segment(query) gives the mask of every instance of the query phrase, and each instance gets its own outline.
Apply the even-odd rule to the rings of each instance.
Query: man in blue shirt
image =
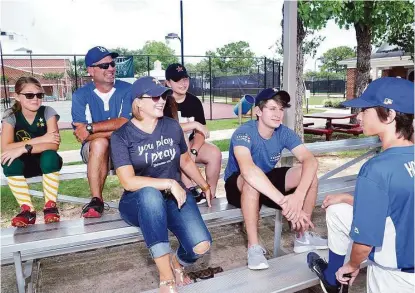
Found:
[[[84,217],[100,217],[104,209],[104,204],[102,196],[103,189],[109,168],[109,139],[113,131],[116,130],[130,119],[131,111],[131,84],[119,80],[115,80],[115,75],[116,69],[114,60],[119,54],[110,52],[105,47],[98,46],[89,50],[85,58],[85,62],[89,75],[93,77],[93,82],[87,84],[73,93],[72,102],[72,118],[74,130],[74,134],[78,141],[82,143],[81,152],[82,159],[87,165],[88,170],[87,175],[92,197],[91,202],[84,207],[82,213]]]
[[[307,258],[309,266],[318,276],[325,291],[329,293],[346,292],[343,287],[352,284],[359,272],[360,264],[368,258],[367,283],[367,292],[404,293],[414,292],[414,178],[415,174],[414,153],[414,146],[410,139],[413,134],[414,104],[414,85],[411,81],[390,77],[374,80],[360,97],[343,103],[343,105],[362,109],[358,116],[365,135],[378,135],[382,143],[383,152],[367,161],[362,167],[358,175],[354,197],[350,194],[330,195],[324,200],[323,205],[326,209],[326,217],[328,229],[329,257],[328,263],[315,253],[310,253]],[[344,261],[350,245],[352,245],[350,259],[345,265]]]
[[[314,208],[317,195],[317,179],[316,175],[318,163],[312,154],[301,142],[300,138],[290,129],[282,124],[284,113],[284,109],[289,107],[290,97],[287,92],[269,88],[259,93],[256,97],[255,101],[257,120],[248,122],[240,126],[234,133],[231,139],[228,163],[225,172],[225,189],[228,202],[234,206],[241,207],[248,237],[248,268],[255,270],[269,268],[268,263],[264,255],[266,250],[258,243],[258,228],[259,210],[262,204],[278,209],[282,209],[284,216],[292,223],[292,227],[298,232],[294,247],[294,252],[303,252],[314,249],[327,248],[327,241],[307,231],[311,222],[311,215]],[[281,153],[284,148],[290,150],[301,164],[294,167],[288,167],[274,168],[281,157]]]

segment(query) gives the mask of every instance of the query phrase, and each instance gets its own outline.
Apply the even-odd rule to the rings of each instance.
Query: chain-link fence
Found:
[[[305,82],[306,88],[311,91],[309,92],[313,95],[324,94],[330,95],[331,94],[337,94],[337,95],[345,97],[346,91],[346,79],[336,79],[324,78],[320,78],[318,79],[306,80]]]
[[[215,115],[214,104],[223,103],[230,109],[246,94],[256,95],[262,88],[271,87],[281,88],[281,66],[278,61],[262,58],[194,56],[185,56],[185,65],[191,78],[189,91],[199,97],[204,104],[207,119],[232,118],[232,110],[227,110],[227,114]],[[3,54],[1,65],[1,93],[2,109],[9,107],[14,97],[14,84],[20,76],[34,76],[40,81],[45,91],[45,101],[70,101],[74,91],[92,80],[87,71],[83,55],[43,55],[27,54],[17,55]],[[118,65],[131,57],[132,69],[130,77],[122,79],[132,83],[136,78],[147,75],[156,76],[159,80],[164,81],[164,71],[170,63],[180,62],[180,56],[133,55],[117,58],[117,75],[120,71]]]

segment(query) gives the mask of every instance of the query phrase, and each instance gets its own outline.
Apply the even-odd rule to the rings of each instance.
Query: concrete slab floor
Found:
[[[39,263],[39,270],[35,269],[36,282],[35,287],[37,293],[75,293],[79,292],[98,293],[105,293],[109,292],[118,293],[135,293],[158,287],[158,276],[156,267],[148,252],[146,245],[143,242],[113,247],[91,251],[41,259]],[[199,261],[193,268],[189,268],[189,271],[194,271],[211,266],[221,266],[225,271],[246,265],[246,238],[241,224],[233,224],[210,229],[214,241],[210,253]],[[261,219],[259,232],[262,240],[268,251],[266,257],[272,257],[274,223],[272,218]],[[17,291],[13,265],[2,266],[1,277],[1,292],[13,293]],[[313,220],[316,226],[316,232],[326,237],[327,231],[325,224],[325,212],[320,208],[316,208]],[[282,241],[284,249],[292,252],[293,242],[293,233],[289,231],[288,223],[284,223]],[[348,292],[355,293],[366,292],[365,285],[366,274],[364,269],[359,276],[356,283]],[[302,290],[301,293],[318,293],[322,292],[318,285],[307,290]],[[178,247],[177,240],[172,236],[171,241],[173,249]]]

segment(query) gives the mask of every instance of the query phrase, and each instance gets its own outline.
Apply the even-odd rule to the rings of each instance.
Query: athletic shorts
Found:
[[[226,195],[228,203],[239,208],[241,207],[241,194],[237,186],[237,179],[241,173],[235,172],[227,179],[225,183],[225,187]],[[275,168],[266,174],[267,177],[271,182],[283,195],[287,195],[292,193],[295,189],[290,190],[287,192],[285,188],[285,180],[286,174],[291,167],[281,167],[279,168]],[[269,198],[263,194],[260,194],[259,202],[260,206],[264,205],[272,208],[281,210],[281,207]]]
[[[88,163],[90,148],[90,141],[86,141],[82,146],[80,152],[82,160],[86,165]],[[114,167],[111,159],[111,155],[109,154],[109,158],[108,165],[109,170],[114,170]],[[109,153],[112,153],[110,151],[110,149],[109,148]]]

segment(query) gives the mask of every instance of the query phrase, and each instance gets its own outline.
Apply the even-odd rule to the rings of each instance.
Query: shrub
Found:
[[[330,99],[324,99],[323,102],[324,107],[332,107],[332,100]]]
[[[338,98],[333,98],[331,99],[327,99],[323,100],[323,103],[324,107],[342,108],[346,108],[340,104],[346,100]]]
[[[344,99],[333,99],[332,102],[332,107],[335,108],[345,108],[341,103],[345,101]]]

